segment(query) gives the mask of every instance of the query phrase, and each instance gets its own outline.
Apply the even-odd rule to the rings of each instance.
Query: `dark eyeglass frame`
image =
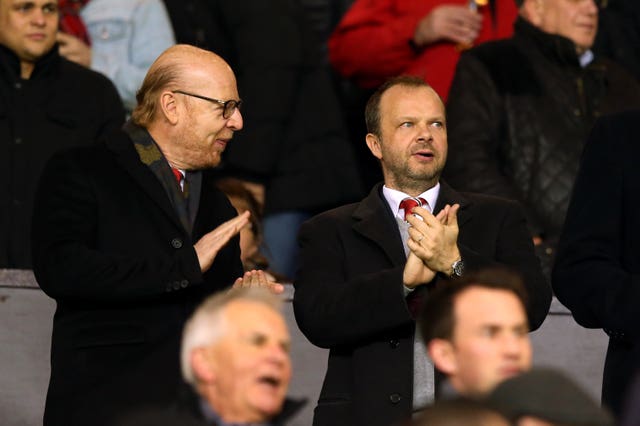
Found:
[[[173,90],[172,93],[177,93],[193,97],[211,102],[220,105],[223,109],[222,115],[224,119],[228,119],[232,116],[236,109],[239,110],[242,104],[242,100],[238,100],[232,99],[225,101],[196,94],[188,92],[181,90]]]

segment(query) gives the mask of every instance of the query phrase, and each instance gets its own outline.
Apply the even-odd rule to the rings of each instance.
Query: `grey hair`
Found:
[[[262,288],[240,287],[217,293],[207,298],[196,310],[188,320],[183,330],[181,349],[181,368],[183,379],[191,385],[196,385],[197,380],[191,365],[191,354],[195,349],[209,346],[216,343],[220,337],[224,335],[227,329],[224,313],[225,308],[233,302],[244,301],[260,303],[280,313],[283,305],[281,298]]]

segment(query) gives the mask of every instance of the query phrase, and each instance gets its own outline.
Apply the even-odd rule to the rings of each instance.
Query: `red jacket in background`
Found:
[[[360,86],[366,88],[374,88],[393,76],[404,74],[416,75],[422,77],[446,100],[460,51],[454,42],[438,42],[417,50],[410,42],[413,38],[415,29],[421,19],[439,5],[448,4],[468,4],[468,0],[356,0],[336,28],[329,41],[329,54],[332,65],[343,76],[352,79]],[[493,0],[493,6],[482,7],[478,10],[483,14],[483,27],[474,45],[494,39],[510,37],[513,32],[513,23],[517,15],[517,9],[514,0]]]

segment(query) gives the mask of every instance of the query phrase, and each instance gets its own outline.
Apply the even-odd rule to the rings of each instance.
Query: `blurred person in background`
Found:
[[[124,123],[124,112],[117,91],[107,78],[67,60],[59,55],[56,40],[59,18],[58,3],[53,0],[0,0],[0,182],[0,268],[30,269],[32,265],[30,236],[32,211],[37,183],[47,161],[56,150],[79,145],[89,145]]]
[[[110,78],[116,87],[127,111],[131,111],[136,105],[136,94],[150,65],[163,51],[175,43],[171,24],[162,0],[59,0],[61,14],[61,30],[57,35],[60,54],[70,60],[99,72]]]
[[[451,153],[444,175],[455,188],[513,199],[522,205],[527,216],[529,229],[546,276],[550,276],[556,246],[564,221],[584,142],[595,120],[601,115],[640,106],[640,84],[623,68],[607,59],[596,56],[591,50],[598,27],[598,9],[594,0],[515,0],[519,6],[519,16],[514,25],[515,34],[512,38],[484,44],[463,53],[458,64],[447,107],[450,130]]]

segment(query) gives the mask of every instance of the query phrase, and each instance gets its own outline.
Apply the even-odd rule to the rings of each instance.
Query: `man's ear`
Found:
[[[165,119],[171,124],[174,125],[178,122],[178,110],[177,105],[176,98],[174,93],[170,91],[164,91],[160,97],[159,106]]]
[[[208,348],[200,347],[202,348],[197,348],[192,351],[190,356],[191,366],[197,381],[206,383],[210,383],[214,381],[216,377],[215,367],[213,363],[209,361],[210,356]]]
[[[380,160],[382,159],[382,155],[379,137],[371,133],[366,134],[366,142],[368,147],[374,156]]]
[[[444,339],[435,338],[431,340],[427,346],[428,353],[435,367],[448,376],[455,374],[457,372],[458,368],[453,346],[451,342]]]
[[[526,19],[533,25],[537,27],[541,27],[543,20],[545,9],[545,0],[525,0],[521,8],[521,13],[525,19]]]

